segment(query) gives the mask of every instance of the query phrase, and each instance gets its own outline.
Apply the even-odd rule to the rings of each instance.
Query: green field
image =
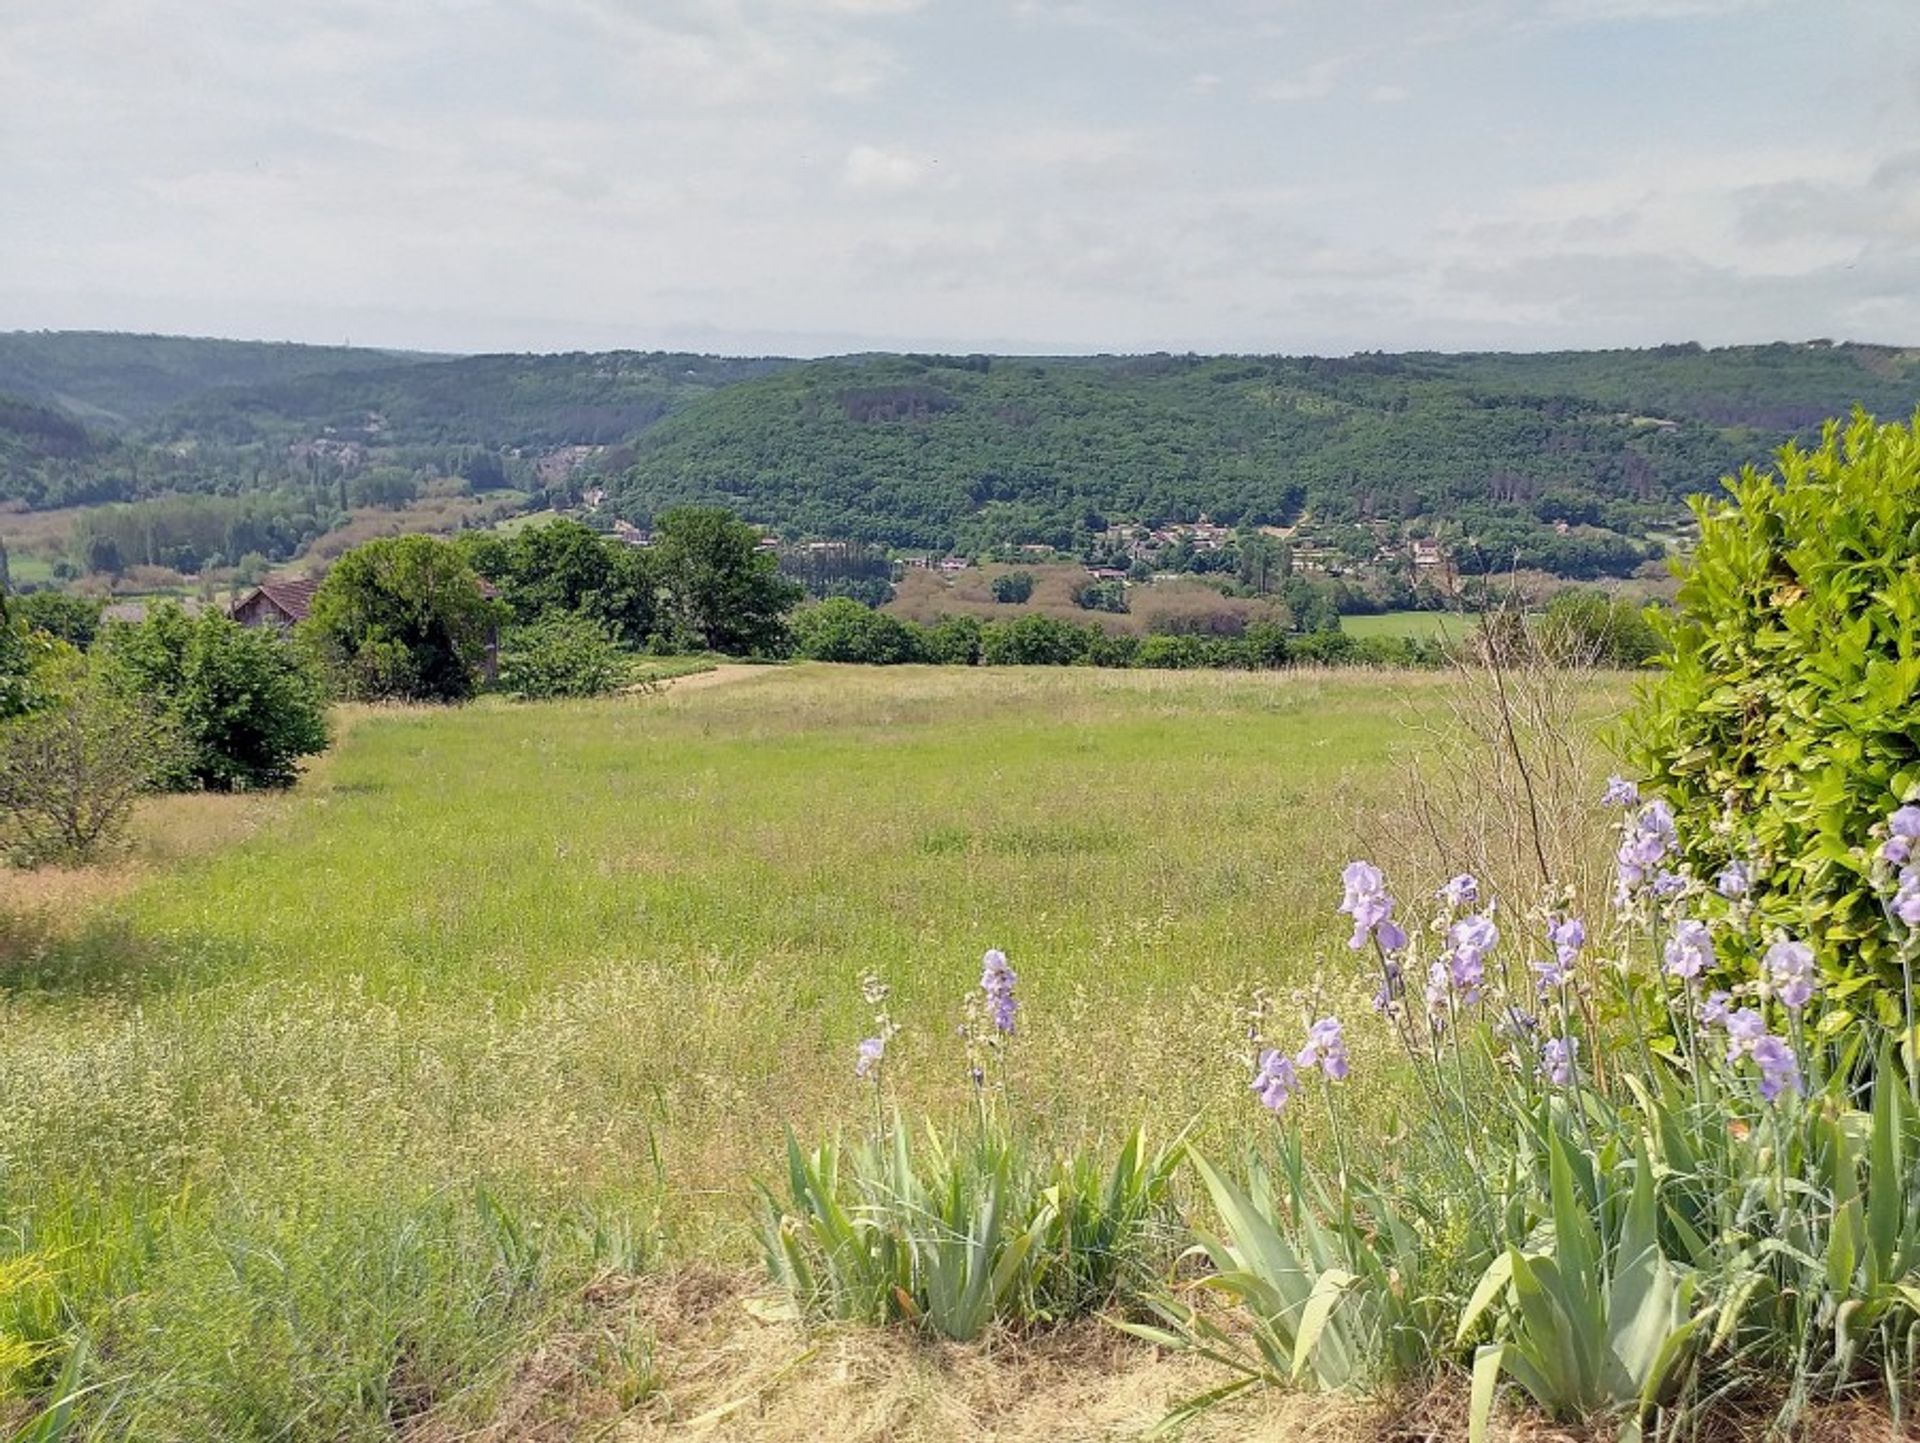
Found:
[[[778,1166],[783,1134],[855,1125],[868,1103],[851,1074],[867,970],[894,984],[900,1106],[956,1115],[969,1095],[951,1031],[986,946],[1004,946],[1020,971],[1025,1009],[1009,1082],[1020,1126],[1050,1139],[1110,1138],[1143,1117],[1164,1134],[1195,1120],[1218,1143],[1254,1129],[1237,1012],[1255,985],[1361,1014],[1372,983],[1355,968],[1333,911],[1350,819],[1390,806],[1404,720],[1447,684],[1432,676],[808,667],[728,675],[725,684],[591,703],[358,712],[316,774],[285,799],[182,798],[156,804],[133,876],[11,882],[0,1165],[14,1274],[0,1273],[0,1326],[51,1335],[66,1308],[98,1339],[100,1380],[116,1384],[106,1437],[392,1438],[395,1417],[482,1418],[498,1407],[516,1356],[565,1319],[587,1277],[701,1263],[739,1275],[752,1268],[749,1178]],[[1359,1039],[1355,1107],[1377,1118],[1394,1100]]]
[[[1341,630],[1357,637],[1395,637],[1416,639],[1462,640],[1474,624],[1471,618],[1443,611],[1399,611],[1365,615],[1349,615],[1341,617]]]

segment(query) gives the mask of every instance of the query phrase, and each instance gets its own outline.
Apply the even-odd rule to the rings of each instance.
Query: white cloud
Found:
[[[1907,0],[1819,0],[1855,40],[1848,48],[1795,44],[1786,1],[1670,0],[1191,0],[621,0],[88,0],[0,0],[0,192],[34,202],[0,209],[0,325],[77,323],[317,335],[446,348],[485,344],[919,345],[1297,348],[1558,344],[1806,333],[1920,337],[1920,158],[1899,140],[1920,133],[1920,38]],[[1609,23],[1606,73],[1596,72],[1589,24]],[[1673,48],[1683,16],[1715,42]],[[1792,90],[1749,85],[1753,73],[1793,73]]]
[[[1342,73],[1352,62],[1352,56],[1334,56],[1314,62],[1303,71],[1289,78],[1269,84],[1263,92],[1267,98],[1278,101],[1291,102],[1324,98],[1332,94]]]
[[[865,191],[898,192],[916,189],[927,180],[929,164],[918,157],[900,151],[863,144],[853,147],[847,154],[842,171],[843,183],[851,189]]]

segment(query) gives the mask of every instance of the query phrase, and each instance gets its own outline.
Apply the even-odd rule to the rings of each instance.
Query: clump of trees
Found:
[[[8,598],[0,606],[0,845],[16,865],[89,862],[121,839],[137,798],[150,791],[235,790],[286,786],[297,778],[300,759],[323,750],[328,741],[323,683],[313,664],[276,632],[250,630],[215,612],[192,618],[177,606],[162,606],[143,622],[106,624],[90,652],[28,623],[27,609]]]
[[[1255,622],[1236,635],[1158,633],[1141,636],[1111,634],[1095,623],[1081,624],[1041,614],[983,622],[971,617],[945,617],[928,626],[872,610],[850,599],[837,597],[800,610],[793,621],[795,651],[806,659],[873,665],[913,664],[1136,667],[1166,669],[1268,669],[1293,665],[1439,666],[1446,660],[1446,649],[1438,642],[1394,637],[1356,637],[1342,632],[1294,633],[1273,622]]]
[[[323,582],[302,635],[323,662],[341,695],[358,699],[460,702],[471,697],[497,672],[502,689],[522,697],[599,694],[626,683],[637,653],[719,652],[731,655],[781,656],[789,647],[788,614],[803,595],[753,529],[722,508],[680,507],[656,517],[652,547],[632,547],[571,520],[555,520],[509,533],[473,532],[451,541],[421,536],[380,539],[347,552]]]

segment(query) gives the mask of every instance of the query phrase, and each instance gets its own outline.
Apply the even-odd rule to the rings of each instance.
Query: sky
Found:
[[[1920,0],[84,0],[3,0],[0,25],[0,329],[121,329],[462,351],[657,348],[803,355],[892,348],[1033,352],[1539,349],[1826,338],[1920,344]]]

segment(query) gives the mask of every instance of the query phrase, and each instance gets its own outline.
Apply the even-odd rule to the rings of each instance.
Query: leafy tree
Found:
[[[517,622],[529,624],[555,614],[577,614],[598,623],[618,641],[632,648],[643,647],[658,625],[658,588],[649,552],[611,540],[573,520],[559,519],[524,528],[507,537],[494,532],[469,532],[456,542],[476,570],[500,587],[501,599]]]
[[[759,533],[720,507],[676,507],[657,517],[653,552],[674,628],[699,647],[730,654],[772,654],[783,646],[787,637],[786,615],[799,600],[803,588],[781,576],[775,556],[759,547]]]
[[[1249,531],[1237,537],[1235,547],[1238,579],[1255,595],[1263,596],[1278,589],[1291,572],[1291,556],[1289,548],[1272,537],[1256,531]]]
[[[301,758],[322,752],[328,744],[325,690],[316,666],[286,638],[270,628],[246,628],[214,610],[190,618],[179,606],[161,605],[140,623],[108,623],[94,650],[95,667],[104,683],[155,708],[180,742],[168,766],[157,774],[157,783],[171,790],[235,791],[288,786],[297,780]]]
[[[1088,579],[1075,583],[1070,595],[1075,605],[1085,610],[1124,614],[1130,611],[1125,583],[1115,580],[1103,581]]]
[[[1036,581],[1031,572],[1022,570],[1005,573],[993,579],[991,589],[995,602],[1011,604],[1024,604],[1032,597]]]
[[[18,599],[0,592],[0,720],[25,714],[44,706],[50,695],[49,671],[58,663],[59,644],[46,634],[32,629],[18,608]]]
[[[316,593],[303,631],[331,669],[343,693],[356,698],[460,702],[470,697],[478,686],[501,608],[484,594],[479,577],[450,541],[418,535],[374,540],[347,552],[330,570]]]
[[[113,537],[104,535],[95,535],[88,540],[84,549],[84,560],[87,571],[117,576],[125,570],[125,563],[119,545]]]
[[[511,695],[530,700],[602,695],[621,685],[631,675],[631,663],[602,624],[574,612],[556,611],[534,622],[510,629],[503,639],[500,652],[500,686]]]
[[[14,612],[29,629],[65,642],[83,651],[90,647],[99,628],[103,604],[95,599],[57,591],[43,590],[14,597],[11,601]]]

